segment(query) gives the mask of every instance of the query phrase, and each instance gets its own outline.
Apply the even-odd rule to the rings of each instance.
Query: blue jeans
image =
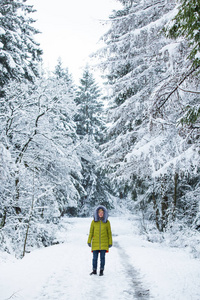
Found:
[[[97,270],[98,255],[100,251],[100,270],[104,270],[105,262],[105,258],[106,250],[94,250],[93,253],[93,270]]]

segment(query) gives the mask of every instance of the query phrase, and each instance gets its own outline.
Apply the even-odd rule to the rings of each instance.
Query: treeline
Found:
[[[0,188],[0,248],[19,257],[37,247],[58,243],[55,232],[59,226],[59,219],[63,216],[86,216],[91,215],[94,205],[101,203],[112,209],[114,196],[122,206],[126,206],[134,213],[140,214],[143,228],[151,241],[152,230],[163,233],[173,229],[175,233],[185,228],[196,230],[200,227],[200,161],[199,156],[200,119],[199,46],[199,26],[200,12],[198,1],[153,0],[141,1],[119,0],[122,4],[122,9],[114,12],[110,17],[110,30],[102,37],[106,45],[93,56],[99,60],[99,64],[108,94],[104,97],[89,68],[84,68],[79,87],[74,84],[72,75],[64,68],[60,59],[52,74],[45,74],[41,66],[42,58],[42,50],[35,40],[35,36],[38,32],[34,27],[32,16],[34,9],[23,0],[2,0],[0,8],[0,147],[1,151],[0,162],[1,183]]]

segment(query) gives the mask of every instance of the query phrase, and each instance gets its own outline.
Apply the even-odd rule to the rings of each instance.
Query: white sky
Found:
[[[107,20],[113,9],[116,9],[120,7],[120,3],[115,0],[75,0],[59,0],[55,1],[43,0],[28,0],[28,4],[34,5],[34,7],[37,11],[32,17],[38,21],[33,26],[43,32],[36,38],[44,52],[43,57],[44,63],[44,67],[52,71],[57,63],[58,57],[61,57],[64,67],[68,67],[70,73],[72,73],[74,80],[78,81],[82,74],[81,68],[85,67],[90,54],[100,47],[98,44],[99,38],[109,29],[108,25],[102,25],[101,20]]]

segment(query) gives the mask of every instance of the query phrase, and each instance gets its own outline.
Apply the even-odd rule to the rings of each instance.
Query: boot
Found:
[[[103,271],[105,270],[100,270],[99,276],[103,276]]]
[[[92,275],[96,275],[98,273],[96,272],[98,271],[94,270],[89,274]]]

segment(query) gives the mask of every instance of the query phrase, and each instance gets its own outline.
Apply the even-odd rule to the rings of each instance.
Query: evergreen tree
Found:
[[[40,48],[38,43],[34,39],[34,35],[39,32],[31,25],[35,22],[29,15],[34,12],[33,7],[24,3],[28,0],[1,0],[0,11],[0,73],[1,71],[0,80],[0,87],[2,87],[11,79],[21,80],[25,78],[32,81],[39,75],[38,61],[39,63],[42,52]]]
[[[57,78],[63,78],[65,75],[65,70],[64,70],[61,58],[59,57],[57,61],[57,64],[55,68],[54,74],[55,74]]]
[[[56,78],[57,82],[59,82],[59,85],[62,85],[65,90],[66,88],[67,93],[71,95],[71,99],[72,97],[74,102],[75,94],[75,86],[73,81],[72,74],[70,74],[68,68],[64,68],[63,65],[63,63],[60,57],[59,56],[57,63],[57,64],[55,67],[54,74]]]
[[[100,98],[100,91],[97,85],[93,76],[89,71],[88,67],[86,67],[83,73],[83,77],[80,80],[81,85],[78,87],[77,96],[75,99],[78,108],[78,112],[75,119],[77,126],[77,132],[80,137],[89,136],[93,138],[100,143],[102,136],[102,132],[105,127],[102,116],[103,108],[103,104]]]
[[[112,205],[110,195],[111,190],[108,183],[105,178],[105,175],[99,167],[102,158],[99,149],[99,145],[102,141],[103,135],[103,130],[105,126],[102,115],[103,111],[103,105],[100,99],[100,91],[92,75],[89,71],[87,66],[83,73],[83,76],[80,81],[81,84],[78,89],[75,101],[77,105],[77,113],[75,117],[75,121],[77,125],[77,133],[81,140],[80,146],[76,149],[81,159],[82,169],[82,179],[81,184],[84,188],[85,192],[80,199],[79,204],[79,215],[87,215],[91,213],[91,208],[98,204],[105,204],[109,209]]]
[[[198,128],[176,127],[183,112],[182,108],[198,102],[198,94],[187,93],[182,90],[198,90],[199,84],[198,78],[191,73],[192,63],[187,59],[190,50],[187,41],[183,39],[175,42],[163,34],[163,28],[175,13],[176,2],[167,0],[156,2],[152,0],[144,1],[124,1],[120,1],[125,6],[122,10],[114,12],[111,18],[111,28],[103,38],[106,44],[105,48],[99,51],[102,59],[102,68],[107,72],[108,84],[113,90],[108,109],[108,124],[107,135],[108,141],[102,145],[104,158],[102,166],[107,172],[115,190],[119,197],[123,199],[128,197],[131,207],[138,208],[143,211],[148,219],[155,218],[158,230],[165,230],[168,221],[173,219],[179,209],[185,209],[181,204],[184,195],[188,200],[187,192],[181,194],[187,181],[190,186],[192,181],[182,174],[190,174],[194,181],[191,187],[195,195],[198,188],[196,178],[199,178],[199,157],[196,148],[199,139],[197,134]],[[195,206],[196,214],[199,207]],[[181,85],[185,77],[184,86]]]
[[[199,58],[200,50],[200,4],[198,0],[179,0],[178,11],[176,15],[173,20],[173,25],[169,24],[168,30],[168,35],[173,38],[184,37],[189,41],[189,45],[191,46],[191,49],[189,57],[193,60],[195,65],[200,65],[200,56]]]
[[[180,0],[178,7],[178,12],[171,22],[165,28],[166,35],[177,40],[180,36],[186,38],[190,47],[190,51],[188,57],[193,63],[193,68],[187,72],[192,75],[200,66],[200,5],[199,1],[195,0],[187,1],[189,0]],[[181,125],[185,124],[190,127],[195,127],[199,128],[200,118],[200,106],[199,102],[198,97],[199,92],[194,90],[183,89],[181,90],[187,93],[193,93],[196,100],[187,105],[183,110],[184,113],[180,119]],[[183,74],[182,84],[187,78],[187,75]]]
[[[68,68],[64,68],[63,65],[61,58],[59,56],[57,63],[57,65],[56,65],[54,73],[57,79],[63,79],[66,83],[68,86],[73,84],[72,76],[69,72]]]
[[[160,33],[166,21],[165,17],[176,5],[171,1],[162,1],[162,5],[151,0],[144,2],[138,1],[134,2],[130,6],[130,1],[121,1],[125,8],[116,12],[111,16],[112,24],[111,30],[104,36],[104,40],[107,46],[102,53],[103,59],[102,63],[107,72],[108,84],[112,87],[113,91],[109,105],[108,114],[108,122],[112,124],[107,129],[108,141],[104,146],[104,154],[106,158],[104,167],[112,174],[112,178],[116,186],[116,191],[121,186],[119,193],[122,197],[126,196],[128,190],[127,185],[131,188],[133,178],[137,177],[139,164],[131,166],[128,157],[132,152],[139,141],[140,141],[148,131],[143,128],[148,128],[149,120],[149,109],[152,102],[150,96],[168,74],[168,70],[167,65],[170,61],[167,44],[171,42]],[[145,171],[145,177],[151,171]]]

